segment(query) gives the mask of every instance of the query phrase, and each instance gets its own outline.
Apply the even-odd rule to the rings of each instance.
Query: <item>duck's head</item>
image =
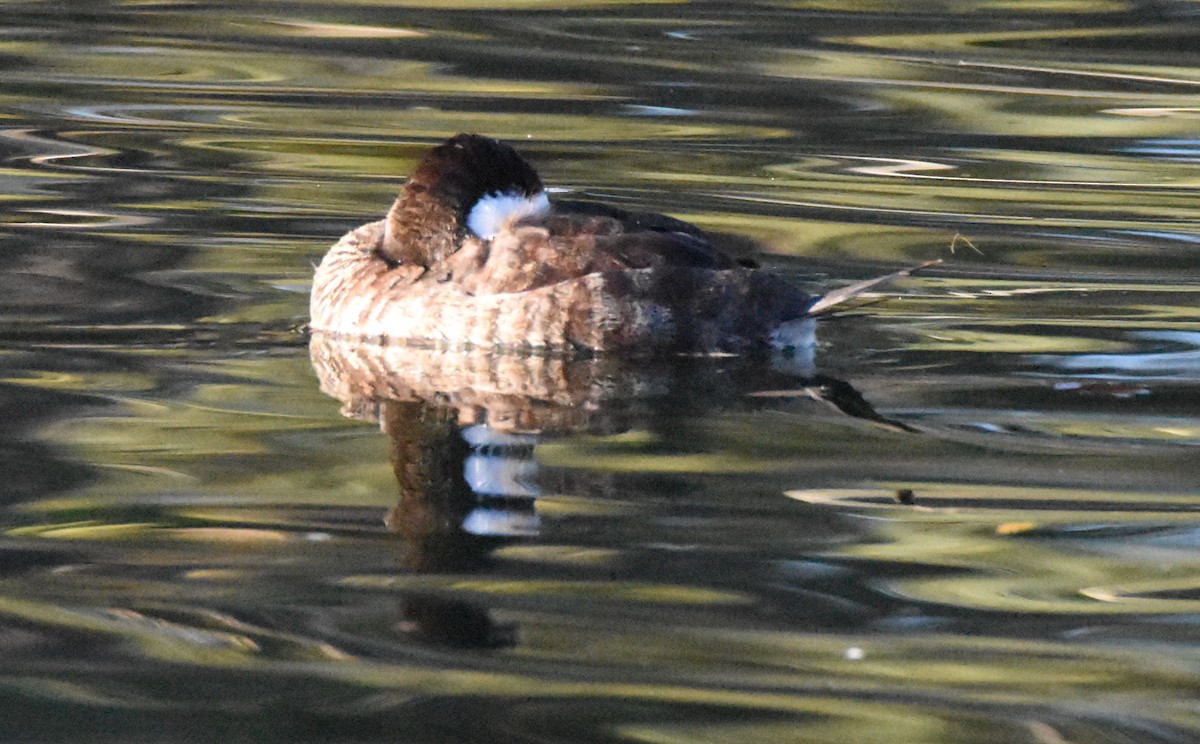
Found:
[[[470,233],[484,239],[490,239],[502,221],[519,212],[533,213],[549,208],[541,182],[535,170],[509,146],[493,139],[473,134],[459,134],[429,152],[407,182],[387,215],[381,253],[389,262],[427,267],[455,252]]]

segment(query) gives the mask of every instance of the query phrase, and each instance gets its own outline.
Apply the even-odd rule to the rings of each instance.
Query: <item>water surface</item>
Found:
[[[7,260],[0,274],[0,463],[0,737],[16,741],[608,741],[1189,742],[1200,736],[1198,711],[1200,339],[1198,312],[1200,46],[1193,2],[702,3],[539,2],[8,3],[0,11],[0,235]],[[304,331],[311,266],[344,231],[380,216],[423,151],[459,130],[512,140],[552,185],[578,196],[658,210],[758,242],[764,263],[818,290],[939,257],[943,266],[893,286],[894,297],[820,326],[816,360],[681,360],[659,365],[558,367],[462,362],[392,360],[387,384],[455,391],[453,411],[338,389]]]

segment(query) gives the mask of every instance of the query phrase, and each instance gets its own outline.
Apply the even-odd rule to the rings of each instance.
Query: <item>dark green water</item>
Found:
[[[1200,302],[1200,29],[1195,2],[490,2],[129,2],[11,2],[0,5],[0,484],[0,740],[29,742],[380,741],[447,742],[1191,742],[1200,738]],[[665,212],[761,242],[767,263],[803,284],[826,288],[938,257],[944,265],[894,286],[895,297],[820,327],[816,368],[806,378],[736,359],[563,370],[482,367],[464,382],[492,416],[561,393],[552,436],[508,440],[526,496],[477,502],[460,475],[475,462],[445,417],[375,400],[338,401],[322,392],[303,330],[311,266],[344,231],[381,216],[423,150],[460,130],[512,140],[551,184],[581,196]],[[577,387],[532,389],[567,374]],[[424,466],[437,488],[410,482]]]

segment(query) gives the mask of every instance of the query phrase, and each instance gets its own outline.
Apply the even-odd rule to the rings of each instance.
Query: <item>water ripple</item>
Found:
[[[892,0],[765,3],[502,2],[110,4],[68,14],[36,1],[0,7],[4,272],[0,272],[0,458],[7,474],[0,512],[0,737],[32,741],[230,738],[479,741],[877,740],[1194,741],[1197,601],[1197,311],[1196,41],[1188,4],[948,2],[918,9]],[[530,445],[545,478],[520,506],[473,503],[521,526],[520,535],[476,535],[431,546],[399,530],[398,471],[378,427],[347,418],[320,391],[303,349],[310,264],[344,230],[381,216],[424,149],[461,129],[512,139],[558,193],[668,212],[762,245],[768,265],[818,291],[936,257],[947,262],[819,329],[818,371],[850,384],[878,418],[847,417],[798,381],[744,389],[725,371],[710,388],[661,395],[654,416],[611,430]]]

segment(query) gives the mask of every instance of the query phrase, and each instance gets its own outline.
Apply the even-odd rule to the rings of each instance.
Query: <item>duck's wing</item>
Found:
[[[610,205],[570,200],[554,200],[554,217],[547,223],[553,237],[564,236],[567,232],[589,233],[595,236],[595,249],[629,268],[645,268],[661,266],[685,266],[718,270],[734,268],[738,263],[720,247],[711,235],[692,224],[660,213],[626,211]]]

